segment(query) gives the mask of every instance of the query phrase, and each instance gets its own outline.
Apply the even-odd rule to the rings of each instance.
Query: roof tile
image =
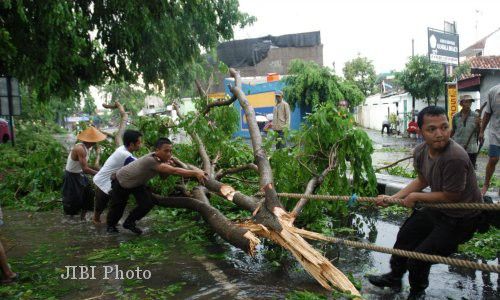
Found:
[[[467,62],[469,62],[471,66],[471,69],[500,69],[500,56],[476,56],[478,57],[473,57],[468,59]]]

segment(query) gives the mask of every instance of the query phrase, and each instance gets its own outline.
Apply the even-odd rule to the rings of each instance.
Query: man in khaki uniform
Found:
[[[276,105],[273,110],[273,114],[272,129],[278,133],[278,140],[276,145],[276,149],[284,148],[286,141],[284,141],[284,129],[287,128],[288,130],[290,123],[290,111],[289,104],[283,100],[283,93],[280,91],[276,91],[275,94]]]
[[[470,95],[462,95],[459,102],[462,107],[461,111],[455,114],[452,119],[452,127],[451,136],[455,142],[464,147],[469,157],[475,168],[476,168],[476,164],[478,148],[477,142],[480,123],[480,119],[478,114],[471,110],[471,106],[475,99]]]

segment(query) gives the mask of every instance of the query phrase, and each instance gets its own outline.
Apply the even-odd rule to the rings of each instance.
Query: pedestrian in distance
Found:
[[[479,141],[481,145],[484,143],[484,135],[486,127],[490,124],[489,131],[490,129],[489,140],[490,145],[488,153],[489,159],[486,168],[486,172],[484,184],[482,188],[481,193],[484,197],[490,185],[490,181],[494,172],[500,156],[500,83],[490,89],[488,93],[488,98],[482,123],[479,135]]]
[[[178,175],[184,177],[191,177],[195,178],[202,183],[207,179],[207,174],[200,170],[188,170],[181,168],[175,167],[172,161],[172,142],[167,138],[160,138],[156,143],[154,152],[145,155],[123,167],[116,173],[116,177],[111,180],[112,191],[109,211],[107,217],[107,231],[110,233],[118,233],[116,226],[122,216],[130,194],[134,195],[137,205],[129,214],[123,224],[123,227],[139,235],[142,234],[142,230],[136,226],[136,222],[141,219],[153,208],[154,204],[150,190],[146,187],[146,183],[155,176],[159,175],[163,178],[169,175]]]
[[[64,213],[68,215],[75,215],[80,213],[83,220],[87,211],[92,211],[94,206],[94,192],[86,174],[91,175],[95,175],[98,171],[92,168],[88,165],[89,151],[95,144],[106,139],[106,135],[102,133],[93,126],[90,126],[77,135],[77,140],[82,142],[74,145],[68,156],[66,164],[62,188],[63,204]]]
[[[474,210],[443,210],[423,208],[415,208],[416,202],[429,203],[447,202],[452,203],[483,203],[473,166],[465,150],[450,138],[451,131],[445,110],[436,106],[428,106],[418,114],[418,125],[424,141],[415,148],[413,155],[415,169],[418,173],[418,177],[393,196],[382,195],[378,196],[377,204],[384,206],[387,199],[403,199],[403,205],[414,209],[411,216],[404,222],[398,233],[394,248],[434,255],[448,256],[457,251],[458,245],[468,241],[476,230],[480,221],[480,211]],[[390,261],[391,272],[381,275],[369,275],[368,280],[374,285],[380,287],[389,287],[397,291],[401,290],[401,280],[404,274],[409,271],[410,294],[407,299],[425,299],[425,290],[429,284],[429,275],[431,263],[425,261],[410,259],[392,254]],[[432,192],[426,193],[421,191],[429,186]]]
[[[286,143],[284,135],[284,130],[289,129],[290,123],[290,108],[288,103],[283,100],[283,93],[280,91],[275,91],[275,98],[276,104],[273,110],[273,114],[272,129],[278,134],[278,138],[276,146],[277,150],[285,147]]]
[[[96,225],[101,223],[100,217],[111,198],[110,194],[111,190],[111,176],[117,172],[122,167],[137,159],[132,153],[140,149],[142,142],[142,133],[135,130],[126,130],[123,135],[123,145],[117,148],[106,161],[99,171],[93,178],[94,184],[96,185],[95,202],[93,221]]]
[[[476,163],[478,148],[478,135],[480,124],[480,116],[475,112],[471,110],[471,106],[475,99],[470,95],[462,95],[459,102],[462,109],[452,117],[452,127],[451,136],[455,142],[464,147],[469,157],[475,168],[476,168]]]
[[[390,123],[387,117],[386,117],[382,123],[382,128],[381,133],[383,136],[384,130],[385,129],[387,129],[387,134],[390,135]]]

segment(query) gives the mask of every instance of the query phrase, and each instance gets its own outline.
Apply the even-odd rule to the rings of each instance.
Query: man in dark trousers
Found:
[[[393,196],[379,195],[377,204],[385,206],[385,200],[392,198],[397,199],[404,199],[403,206],[414,207],[416,202],[427,203],[449,202],[454,203],[481,203],[482,199],[473,166],[465,150],[450,138],[451,130],[445,109],[435,106],[428,106],[418,114],[418,126],[425,142],[420,144],[415,148],[413,156],[415,169],[419,176],[407,186]],[[394,248],[436,255],[449,256],[457,250],[458,245],[470,239],[476,230],[478,224],[480,211],[472,210],[442,210],[422,208],[414,209],[412,215],[401,225]],[[405,258],[400,256],[392,255],[390,262],[391,272],[378,276],[368,276],[368,280],[374,285],[380,287],[390,287],[397,291],[401,290],[401,279],[407,270],[409,272],[410,293],[408,299],[424,299],[426,289],[429,283],[428,278],[431,266],[429,262]],[[427,194],[421,191],[429,185],[431,192]]]
[[[132,210],[127,218],[123,223],[123,227],[130,230],[135,233],[140,235],[143,231],[136,226],[136,222],[144,217],[153,207],[154,203],[149,190],[146,188],[146,184],[149,180],[158,175],[179,175],[185,177],[196,177],[201,183],[206,179],[205,174],[202,170],[188,170],[172,166],[171,160],[172,156],[172,142],[167,138],[160,138],[156,143],[155,152],[149,153],[121,168],[116,174],[116,178],[111,181],[112,191],[109,211],[107,217],[107,231],[110,233],[118,233],[116,226],[122,216],[130,194],[134,195],[137,204],[136,208]]]
[[[95,144],[106,139],[106,135],[101,132],[91,125],[77,135],[77,140],[82,142],[74,145],[68,156],[65,168],[62,190],[62,200],[64,213],[67,215],[75,215],[80,213],[83,220],[87,211],[93,210],[94,200],[94,192],[89,180],[85,174],[94,175],[99,172],[88,165],[89,151]]]
[[[95,202],[93,222],[100,225],[101,221],[100,217],[111,198],[111,176],[124,166],[136,160],[136,158],[132,153],[139,150],[142,144],[142,133],[135,130],[126,130],[123,135],[123,145],[117,148],[113,153],[106,161],[102,167],[93,179],[96,189]]]
[[[289,104],[283,100],[283,93],[280,91],[275,91],[275,97],[276,105],[273,110],[273,116],[272,127],[275,132],[277,132],[278,136],[276,147],[276,149],[281,149],[285,147],[286,143],[284,135],[284,130],[289,129],[290,123],[290,111]]]

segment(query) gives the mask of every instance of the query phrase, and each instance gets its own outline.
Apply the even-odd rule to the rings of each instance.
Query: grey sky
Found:
[[[500,0],[457,1],[443,0],[398,1],[384,0],[375,1],[363,0],[326,1],[314,0],[240,0],[240,9],[258,18],[254,25],[235,30],[235,40],[270,35],[279,35],[320,30],[322,42],[324,46],[324,64],[331,67],[335,60],[337,74],[341,74],[345,62],[356,57],[359,53],[373,61],[377,73],[393,70],[401,70],[411,54],[411,39],[415,39],[415,54],[427,54],[427,27],[443,29],[444,21],[456,21],[460,39],[460,50],[464,49],[476,41],[500,27]]]

